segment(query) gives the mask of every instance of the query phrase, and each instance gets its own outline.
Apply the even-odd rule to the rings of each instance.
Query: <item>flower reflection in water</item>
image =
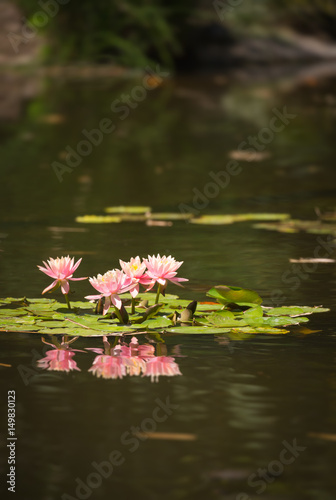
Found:
[[[133,337],[130,343],[118,343],[112,348],[106,337],[104,337],[104,349],[90,349],[98,354],[95,359],[92,366],[89,371],[98,377],[117,379],[122,378],[127,375],[134,376],[150,376],[152,381],[158,381],[159,376],[169,376],[182,375],[174,358],[163,355],[155,356],[155,349],[153,345],[139,345],[137,338]],[[165,345],[159,344],[157,349],[161,351],[166,349]]]
[[[182,375],[177,364],[174,359],[175,358],[164,356],[156,356],[153,358],[147,360],[146,365],[146,369],[143,375],[150,376],[152,382],[154,381],[158,382],[159,376],[169,376]]]
[[[45,344],[50,345],[53,349],[46,352],[46,356],[43,358],[37,361],[37,366],[42,369],[50,370],[55,371],[63,371],[68,372],[73,370],[82,371],[78,367],[76,361],[72,360],[76,352],[84,352],[77,349],[70,348],[70,343],[74,342],[78,337],[73,338],[71,341],[65,341],[64,336],[60,345],[56,338],[53,338],[54,343],[46,342],[43,337],[42,340]]]
[[[152,382],[157,382],[160,376],[171,376],[182,375],[178,366],[174,358],[167,355],[167,346],[161,341],[154,346],[149,344],[139,344],[138,339],[134,336],[128,344],[117,337],[112,346],[105,335],[103,338],[103,348],[86,348],[87,351],[91,351],[97,354],[89,371],[98,377],[109,379],[121,379],[127,375],[134,376],[150,377]],[[42,338],[43,342],[53,348],[45,353],[45,357],[37,361],[37,366],[45,370],[62,371],[68,372],[74,370],[81,372],[73,358],[76,352],[86,352],[81,350],[69,347],[79,337],[75,337],[69,340],[67,336],[63,337],[60,344],[55,336],[52,336],[52,343],[47,342]],[[175,355],[180,356],[178,350]]]

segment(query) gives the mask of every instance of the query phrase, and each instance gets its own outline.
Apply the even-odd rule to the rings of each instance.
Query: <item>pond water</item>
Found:
[[[191,279],[185,290],[170,285],[169,291],[186,298],[205,300],[205,291],[215,284],[235,285],[257,290],[268,305],[323,305],[332,311],[312,317],[308,326],[313,332],[295,329],[288,335],[258,335],[244,342],[211,335],[164,335],[168,355],[174,357],[181,373],[152,382],[150,377],[128,376],[116,380],[99,378],[89,371],[96,354],[84,349],[104,347],[100,339],[78,339],[73,346],[79,371],[57,372],[38,369],[37,362],[47,351],[39,335],[1,333],[2,361],[12,368],[0,367],[1,393],[2,478],[7,473],[6,422],[7,391],[16,390],[16,484],[17,498],[47,500],[76,498],[199,499],[334,500],[336,492],[336,414],[335,264],[319,264],[313,272],[304,272],[289,262],[290,258],[313,257],[315,249],[329,236],[303,233],[287,234],[253,228],[252,222],[220,226],[201,226],[177,221],[170,227],[147,226],[141,222],[93,225],[76,223],[77,215],[104,214],[104,208],[113,205],[149,205],[157,212],[179,212],[182,204],[201,214],[263,212],[289,213],[296,218],[316,219],[316,211],[335,208],[336,172],[334,161],[336,116],[335,79],[318,79],[295,69],[289,76],[262,80],[217,76],[166,78],[156,87],[133,95],[135,86],[143,87],[143,77],[105,79],[96,81],[18,75],[10,116],[4,115],[0,124],[2,185],[0,242],[1,296],[39,297],[48,282],[35,266],[48,258],[70,254],[83,259],[80,276],[92,276],[117,266],[119,258],[160,253],[184,260],[180,275]],[[269,154],[259,161],[237,161],[240,172],[199,206],[194,205],[196,193],[210,192],[211,173],[225,172],[233,150],[253,136],[264,137],[261,150]],[[103,118],[112,119],[115,129],[71,170],[63,173],[61,182],[51,165],[56,161],[66,166],[66,147],[77,149],[84,136],[82,131],[96,129]],[[125,117],[110,106],[128,94],[142,97],[126,106]],[[266,130],[280,112],[288,122],[271,136]],[[88,282],[78,282],[74,287],[76,301],[91,292]],[[133,426],[161,434],[145,439],[139,434],[130,438]],[[333,259],[334,249],[323,252]],[[151,342],[138,336],[141,344]]]

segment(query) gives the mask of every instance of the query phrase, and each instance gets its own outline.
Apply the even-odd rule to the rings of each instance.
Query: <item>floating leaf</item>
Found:
[[[107,207],[105,208],[105,212],[109,213],[128,214],[145,214],[149,212],[151,212],[151,207],[145,206],[110,206],[112,207]]]
[[[68,327],[68,323],[66,321],[56,320],[37,320],[35,324],[37,327],[48,328],[66,328]]]
[[[320,307],[296,306],[281,306],[283,307],[269,308],[263,308],[265,312],[268,316],[295,316],[308,315],[314,313],[318,313],[327,312],[331,309]]]
[[[290,218],[290,214],[280,213],[257,213],[253,214],[212,215],[205,215],[195,218],[191,218],[191,223],[195,224],[214,225],[223,225],[232,224],[238,222],[252,221],[259,220],[272,220],[276,221],[277,220],[282,221]]]
[[[253,307],[244,312],[243,316],[245,321],[258,319],[263,318],[263,310],[261,306],[257,306],[259,307]]]
[[[232,312],[226,311],[222,313],[211,313],[206,319],[206,321],[210,323],[211,325],[219,328],[224,327],[231,327],[239,327],[246,326],[246,322],[244,320],[240,319],[236,319],[235,315]]]
[[[80,328],[76,329],[72,329],[70,333],[68,329],[50,329],[46,328],[38,331],[38,333],[42,334],[57,335],[68,335],[82,337],[101,337],[102,335],[107,336],[111,335],[114,336],[121,336],[126,333],[130,331],[125,329],[105,332],[103,333],[99,331],[91,329],[84,329]]]
[[[156,293],[149,292],[145,293],[139,293],[137,297],[137,299],[139,302],[143,300],[147,300],[154,303],[156,298]],[[170,294],[166,294],[164,297],[160,295],[160,302],[163,303],[170,303],[175,300],[180,300],[178,296],[176,295]],[[127,299],[131,300],[131,298],[132,298],[130,293],[126,293],[121,296],[125,299]]]
[[[69,336],[98,337],[112,335],[129,335],[149,332],[157,336],[158,332],[188,334],[220,334],[228,333],[236,337],[262,333],[282,334],[288,331],[280,327],[309,321],[306,315],[316,312],[325,312],[329,310],[321,307],[301,307],[297,306],[273,308],[260,307],[261,298],[253,291],[236,287],[218,286],[210,290],[211,294],[224,303],[224,307],[219,304],[199,304],[209,309],[200,311],[196,308],[196,301],[180,299],[175,295],[168,295],[162,298],[162,302],[143,309],[138,309],[135,314],[128,314],[130,323],[124,325],[120,324],[119,319],[109,315],[103,316],[94,314],[95,304],[79,301],[73,303],[73,309],[69,311],[64,304],[51,299],[2,299],[0,319],[0,330],[8,332],[19,332]],[[154,302],[156,293],[140,294],[136,301],[141,302],[146,296],[150,302]],[[130,293],[128,298],[124,299],[124,305],[130,301]],[[248,304],[248,309],[244,310],[244,304]],[[224,308],[233,305],[230,310]],[[183,323],[176,326],[176,322]],[[187,312],[188,316],[184,317]]]
[[[38,327],[32,326],[33,325],[19,324],[13,323],[10,325],[2,325],[0,322],[0,329],[1,331],[10,332],[23,332],[32,333],[37,332],[39,331]]]
[[[0,308],[0,318],[3,317],[17,317],[27,315],[27,311],[25,311],[21,309],[17,309],[9,310],[11,309]]]
[[[197,307],[197,311],[200,312],[205,312],[218,311],[223,309],[223,304],[217,303],[212,303],[214,304],[208,303],[199,303],[198,301]]]
[[[207,293],[207,295],[216,299],[221,303],[224,304],[232,303],[240,305],[251,304],[261,304],[262,300],[260,296],[255,292],[251,290],[238,287],[226,286],[219,285],[210,289]]]
[[[256,224],[253,226],[254,228],[270,230],[287,233],[296,233],[302,231],[314,234],[329,234],[336,235],[336,224],[328,223],[324,223],[319,220],[312,221],[306,220],[300,220],[292,219],[273,223],[268,223]]]
[[[292,263],[335,263],[336,261],[335,259],[323,258],[302,258],[298,259],[290,259],[288,260]]]
[[[258,327],[265,327],[269,326],[272,327],[283,326],[296,325],[303,322],[309,322],[308,318],[304,317],[300,317],[278,316],[268,317],[259,318],[251,319],[245,319],[249,326]]]
[[[152,329],[158,328],[162,329],[163,328],[167,328],[172,325],[172,321],[168,318],[164,316],[161,317],[149,319],[142,323],[141,324],[141,328],[143,329],[147,328]]]
[[[88,301],[71,301],[71,305],[72,309],[89,310],[94,311],[96,306],[96,304]],[[66,304],[63,304],[63,308],[65,305]],[[59,302],[58,304],[60,304]]]
[[[178,213],[152,213],[149,215],[150,219],[159,220],[184,220],[193,218],[193,214],[189,212],[181,213],[176,212]]]
[[[75,220],[76,222],[81,223],[91,223],[95,224],[108,223],[119,223],[121,222],[121,218],[116,216],[104,216],[90,215],[87,215],[83,216],[77,216]]]
[[[147,220],[147,217],[148,216],[139,214],[140,215],[132,214],[122,214],[119,216],[122,221],[131,222],[143,222]]]
[[[212,334],[216,333],[217,334],[230,332],[230,328],[216,328],[212,326],[207,327],[193,326],[175,326],[171,328],[169,328],[169,332],[173,333],[184,334]]]
[[[284,334],[289,333],[289,330],[280,328],[268,327],[246,327],[239,329],[235,329],[235,328],[231,330],[230,334],[240,333],[247,334]]]
[[[283,233],[298,233],[299,229],[289,224],[285,225],[286,224],[268,223],[261,223],[259,224],[255,224],[254,223],[253,228],[260,229],[264,229],[273,231],[277,231]]]

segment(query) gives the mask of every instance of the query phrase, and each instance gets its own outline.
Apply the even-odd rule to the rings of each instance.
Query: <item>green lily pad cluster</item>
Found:
[[[147,206],[113,206],[111,207],[106,207],[105,212],[109,215],[85,215],[76,217],[76,222],[81,223],[94,223],[98,224],[105,223],[136,222],[144,222],[148,223],[153,222],[154,226],[156,221],[163,221],[184,220],[192,218],[194,216],[189,213],[156,213],[152,212],[152,208]]]
[[[286,327],[307,322],[309,314],[329,311],[329,309],[318,307],[295,306],[287,307],[264,307],[260,296],[254,291],[237,287],[223,286],[214,286],[206,294],[217,302],[199,302],[181,299],[176,295],[165,295],[159,304],[154,304],[156,293],[142,293],[137,296],[135,309],[133,314],[130,294],[123,294],[123,306],[121,311],[123,322],[113,313],[103,316],[99,312],[99,304],[88,302],[71,302],[72,310],[67,309],[65,305],[53,299],[38,299],[12,298],[0,299],[0,331],[90,337],[132,335],[142,333],[208,334],[257,334],[261,333],[272,334],[284,334],[290,332]]]
[[[85,215],[76,217],[76,222],[81,223],[94,223],[98,224],[105,223],[118,223],[127,221],[140,222],[145,222],[150,225],[155,225],[159,222],[187,221],[194,224],[207,225],[225,225],[239,222],[254,221],[283,221],[290,218],[290,215],[285,213],[258,213],[236,214],[227,214],[203,215],[195,217],[192,212],[164,212],[158,213],[152,212],[152,208],[147,206],[113,206],[111,207],[106,207],[105,212],[109,215]]]
[[[295,233],[304,232],[312,234],[330,234],[336,237],[336,223],[331,221],[335,220],[331,218],[325,219],[331,222],[323,222],[320,220],[305,220],[293,219],[283,220],[276,222],[264,222],[252,225],[254,228],[275,231],[285,233]]]
[[[307,220],[291,219],[290,214],[284,213],[256,213],[234,214],[216,214],[195,216],[190,212],[178,212],[156,213],[152,212],[152,208],[147,206],[114,206],[105,208],[106,215],[85,215],[76,217],[76,222],[94,224],[110,223],[133,222],[144,222],[148,225],[159,225],[168,226],[177,221],[184,221],[198,225],[228,225],[241,222],[258,222],[252,225],[257,229],[262,229],[276,231],[286,233],[297,233],[302,231],[314,234],[331,234],[336,236],[336,216],[335,212],[321,214],[319,219],[315,220]]]

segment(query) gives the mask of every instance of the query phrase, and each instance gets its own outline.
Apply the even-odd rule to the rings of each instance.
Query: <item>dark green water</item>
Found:
[[[202,291],[214,284],[230,284],[256,289],[270,306],[272,290],[281,290],[279,304],[322,305],[332,308],[332,312],[314,316],[308,326],[318,332],[307,335],[295,333],[285,336],[257,336],[251,340],[230,342],[211,336],[167,336],[168,353],[175,353],[178,345],[181,356],[176,357],[182,376],[161,377],[156,384],[146,377],[126,377],[121,380],[100,380],[88,372],[95,354],[77,352],[75,358],[81,370],[69,374],[43,371],[36,367],[36,361],[45,351],[39,336],[3,333],[0,338],[3,363],[12,364],[11,368],[0,367],[1,395],[2,480],[7,472],[6,421],[7,390],[16,390],[17,430],[16,498],[46,500],[73,498],[203,499],[334,500],[336,493],[336,442],[315,436],[311,433],[336,434],[335,297],[335,264],[320,264],[315,271],[293,281],[294,269],[288,258],[312,257],[319,243],[317,235],[276,233],[254,229],[250,223],[221,226],[198,226],[177,221],[172,227],[148,227],[141,223],[102,225],[81,225],[75,222],[76,215],[101,214],[107,205],[150,204],[155,211],[178,211],[181,203],[193,206],[193,188],[203,192],[212,172],[224,171],[231,151],[250,136],[256,136],[274,118],[274,108],[296,115],[264,148],[271,156],[260,162],[239,161],[241,172],[214,196],[200,213],[287,212],[296,217],[315,219],[315,206],[322,210],[335,208],[336,181],[335,156],[336,102],[335,81],[292,77],[258,83],[207,77],[165,80],[122,119],[110,109],[112,102],[131,91],[142,79],[94,82],[40,81],[32,76],[29,85],[34,90],[28,98],[15,93],[11,121],[5,115],[0,124],[1,164],[0,295],[38,297],[48,281],[35,267],[48,257],[67,255],[84,256],[78,276],[92,276],[118,265],[118,259],[161,252],[185,261],[179,274],[190,279],[189,289],[181,292],[184,297],[204,299]],[[54,161],[64,162],[64,151],[67,146],[74,148],[84,139],[81,130],[96,128],[102,118],[110,118],[116,127],[75,169],[58,180],[51,166]],[[193,434],[197,439],[190,441],[139,439],[137,449],[121,437],[134,426],[139,427],[167,397],[174,407],[164,421],[157,424],[156,432]],[[118,450],[124,461],[93,490],[76,497],[76,478],[85,482],[94,469],[92,463],[107,461],[112,450]],[[77,300],[92,292],[87,281],[74,285]],[[77,340],[74,348],[98,347],[99,340]],[[300,449],[295,456],[282,451],[295,440]],[[267,480],[258,478],[263,468],[275,471]],[[34,370],[24,381],[19,367]],[[279,465],[280,455],[288,462]],[[170,292],[179,292],[171,285]]]

